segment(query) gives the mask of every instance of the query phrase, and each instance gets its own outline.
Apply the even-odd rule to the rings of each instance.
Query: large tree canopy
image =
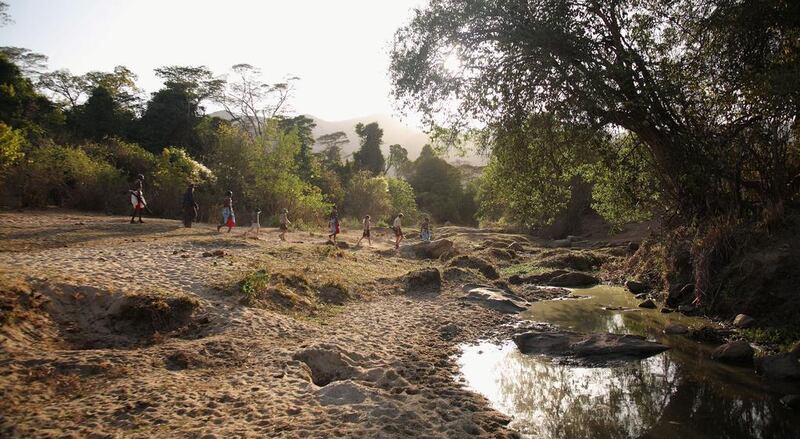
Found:
[[[532,114],[546,111],[569,123],[607,130],[625,130],[634,134],[652,158],[664,200],[685,215],[711,216],[740,209],[744,202],[776,207],[795,195],[800,185],[797,136],[797,120],[800,100],[800,3],[795,1],[639,0],[434,0],[397,33],[392,54],[392,78],[397,99],[428,116],[428,121],[463,128],[466,123],[480,123],[492,133],[487,138],[515,129]]]

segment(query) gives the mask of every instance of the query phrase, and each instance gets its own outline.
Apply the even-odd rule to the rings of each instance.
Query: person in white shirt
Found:
[[[395,245],[395,249],[399,249],[400,242],[401,242],[404,236],[402,230],[402,223],[403,213],[399,213],[399,214],[395,219],[393,225],[396,240]]]
[[[363,220],[363,230],[362,237],[358,241],[356,245],[358,246],[363,239],[367,237],[369,246],[371,247],[371,219],[370,215],[366,215]]]

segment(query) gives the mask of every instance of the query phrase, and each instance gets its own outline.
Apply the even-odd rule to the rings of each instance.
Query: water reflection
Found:
[[[606,287],[590,300],[543,302],[534,307],[529,317],[558,324],[573,330],[647,334],[673,346],[671,351],[620,367],[604,368],[573,367],[552,361],[548,358],[521,354],[512,342],[498,346],[489,343],[465,347],[459,362],[468,386],[483,394],[501,411],[514,417],[512,427],[527,436],[541,438],[800,438],[800,415],[785,409],[777,403],[777,397],[766,392],[752,372],[706,361],[708,348],[680,337],[664,337],[656,330],[664,325],[663,320],[687,320],[684,316],[665,316],[653,311],[604,311],[597,305],[601,302],[614,306],[630,306],[629,295]],[[594,288],[580,293],[595,293]]]

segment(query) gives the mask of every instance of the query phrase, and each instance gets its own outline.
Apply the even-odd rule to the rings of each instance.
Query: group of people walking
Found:
[[[130,223],[136,223],[135,219],[138,214],[138,222],[143,223],[142,212],[148,208],[144,196],[144,176],[139,173],[130,191],[133,211]],[[184,194],[182,201],[184,227],[191,228],[198,215],[198,204],[195,198],[195,185],[191,183]],[[217,227],[218,233],[225,226],[229,234],[236,225],[236,217],[234,209],[233,192],[229,190],[223,200],[223,207],[221,213],[221,222]],[[338,207],[334,204],[328,217],[329,239],[335,243],[340,232]],[[395,249],[399,248],[400,244],[405,237],[403,231],[402,222],[404,217],[403,213],[399,213],[394,219],[392,229],[395,239]],[[283,208],[279,215],[279,239],[285,241],[291,222],[288,217],[288,208]],[[258,208],[253,210],[251,220],[251,227],[244,233],[245,237],[255,234],[257,238],[260,233],[260,218],[262,211]],[[371,247],[372,244],[371,235],[372,224],[370,215],[366,215],[362,220],[363,232],[356,245],[360,245],[365,237]],[[429,241],[433,238],[429,217],[425,216],[420,227],[420,240]]]

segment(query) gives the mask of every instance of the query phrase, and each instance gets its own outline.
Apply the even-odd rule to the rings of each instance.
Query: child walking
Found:
[[[279,237],[281,241],[286,241],[285,236],[288,231],[288,225],[292,223],[288,219],[288,209],[285,207],[280,215],[280,232]]]
[[[395,235],[395,249],[399,249],[400,243],[404,237],[402,230],[402,223],[403,213],[399,213],[399,214],[395,219],[393,223],[393,227]]]
[[[425,216],[421,224],[420,237],[422,241],[427,242],[431,241],[432,237],[432,233],[430,224],[430,220],[428,216]]]
[[[222,223],[217,226],[218,233],[222,227],[228,227],[228,233],[230,233],[232,228],[235,227],[236,222],[235,219],[235,214],[233,208],[233,203],[232,198],[233,192],[228,190],[227,197],[223,200],[222,219],[223,219]]]
[[[339,234],[340,230],[338,218],[338,210],[335,204],[333,204],[331,212],[329,218],[329,240],[332,240],[335,244],[338,233]]]
[[[362,237],[358,241],[356,245],[359,246],[361,242],[364,238],[367,238],[369,247],[371,247],[371,219],[370,215],[366,215],[363,220],[363,230]]]

